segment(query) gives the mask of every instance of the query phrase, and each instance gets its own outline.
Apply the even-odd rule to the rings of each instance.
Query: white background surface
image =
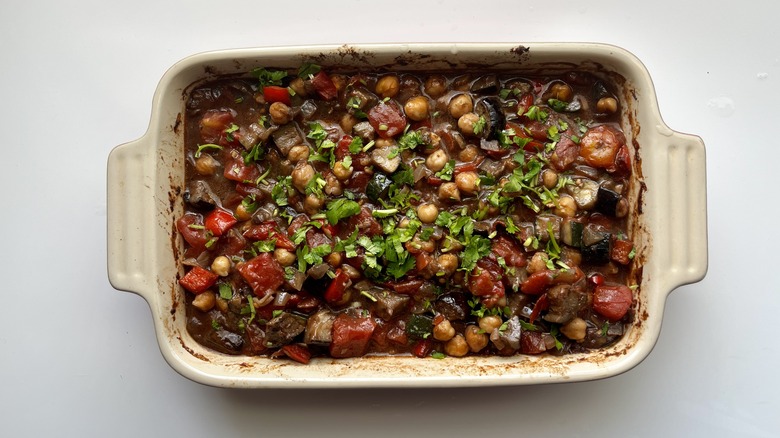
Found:
[[[624,1],[533,2],[495,1],[278,2],[154,1],[112,2],[82,0],[71,2],[0,2],[0,185],[2,192],[0,271],[2,298],[0,316],[0,436],[349,436],[768,436],[780,435],[780,347],[777,342],[780,295],[777,278],[778,198],[780,68],[779,1],[730,2]],[[655,82],[661,112],[671,129],[701,135],[707,147],[710,272],[703,282],[678,289],[669,298],[660,340],[652,354],[633,371],[604,381],[547,386],[435,390],[297,390],[236,391],[204,387],[180,377],[164,361],[156,345],[149,308],[140,297],[111,289],[106,277],[105,206],[106,159],[112,147],[141,136],[148,125],[153,91],[165,70],[184,56],[207,50],[241,47],[323,43],[417,41],[529,42],[542,41],[592,41],[612,43],[632,51],[645,63]]]

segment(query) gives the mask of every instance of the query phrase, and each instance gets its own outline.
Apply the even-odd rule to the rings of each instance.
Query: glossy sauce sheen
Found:
[[[428,357],[498,354],[563,354],[605,347],[617,341],[633,318],[634,288],[627,281],[635,249],[626,227],[631,161],[619,123],[620,107],[612,85],[586,72],[572,72],[559,77],[498,76],[471,72],[455,75],[392,73],[334,74],[325,70],[275,75],[271,68],[247,78],[208,82],[191,92],[186,111],[186,168],[185,215],[176,222],[184,241],[187,329],[200,344],[224,353],[281,357],[305,363],[315,356],[352,357],[374,353],[411,354]]]

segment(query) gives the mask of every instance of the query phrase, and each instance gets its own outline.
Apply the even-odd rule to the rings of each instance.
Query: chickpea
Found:
[[[502,321],[500,317],[495,315],[489,315],[483,317],[479,319],[478,324],[481,330],[485,333],[489,334],[500,327],[502,325]]]
[[[448,111],[452,117],[458,119],[465,114],[471,112],[473,109],[473,102],[471,97],[467,94],[459,94],[451,99],[448,106]]]
[[[546,270],[547,268],[548,255],[542,251],[537,251],[532,257],[526,269],[529,274],[532,274]]]
[[[342,262],[342,257],[341,253],[337,252],[332,252],[334,253],[330,253],[326,258],[326,262],[331,266],[334,267],[338,267]]]
[[[465,330],[465,339],[471,351],[476,353],[482,350],[488,345],[489,339],[488,335],[481,333],[479,328],[474,325],[468,325]]]
[[[446,354],[450,356],[457,357],[461,357],[466,355],[469,351],[469,347],[466,341],[462,335],[458,334],[445,343],[444,349]]]
[[[472,112],[468,112],[460,117],[458,120],[458,127],[463,134],[468,135],[474,135],[474,125],[478,122],[480,118],[477,114]]]
[[[409,218],[404,216],[398,224],[398,227],[401,228],[406,228],[409,226],[410,222]]]
[[[234,216],[240,221],[246,221],[250,219],[251,219],[251,215],[244,205],[243,204],[239,204],[236,208]]]
[[[582,318],[576,317],[570,321],[562,326],[561,325],[560,331],[567,337],[572,340],[576,341],[580,341],[584,339],[586,335],[587,324]]]
[[[558,181],[558,173],[551,169],[545,169],[542,173],[542,182],[544,186],[548,189],[552,189],[557,185]]]
[[[304,161],[308,160],[309,155],[310,151],[309,147],[305,145],[296,145],[291,148],[288,153],[287,157],[292,163],[296,163],[300,161]]]
[[[332,170],[336,178],[342,181],[346,180],[350,178],[353,172],[353,166],[346,167],[342,161],[336,161]]]
[[[278,125],[283,125],[289,123],[292,119],[292,112],[289,106],[281,102],[275,102],[270,105],[269,110],[269,114],[273,122]]]
[[[322,207],[324,203],[324,199],[320,198],[313,194],[309,194],[304,200],[304,210],[309,214],[317,214]]]
[[[380,78],[377,82],[375,88],[375,92],[383,98],[390,98],[394,97],[398,94],[399,90],[399,81],[398,76],[394,75],[388,75]]]
[[[215,258],[211,265],[211,271],[216,274],[222,277],[227,276],[230,272],[231,266],[231,262],[229,258],[223,255],[222,255]]]
[[[340,196],[343,192],[341,184],[337,177],[333,173],[329,173],[325,178],[326,182],[324,189],[324,193],[331,196]]]
[[[315,173],[314,167],[309,164],[304,162],[299,162],[296,166],[292,172],[292,185],[302,193],[305,193],[305,188],[314,177]]]
[[[216,307],[217,307],[219,311],[223,312],[223,313],[228,311],[228,301],[219,297],[216,297]]]
[[[460,161],[465,162],[470,162],[474,160],[478,155],[479,151],[477,147],[473,145],[468,145],[459,153],[459,157]]]
[[[424,90],[426,94],[435,99],[442,96],[447,90],[447,81],[445,77],[441,75],[430,75],[424,83]]]
[[[612,97],[603,97],[597,102],[596,106],[596,110],[600,113],[616,113],[618,106],[617,100]]]
[[[431,171],[437,172],[443,169],[448,161],[448,157],[444,150],[440,149],[437,149],[426,158],[426,165]]]
[[[307,94],[304,80],[301,78],[294,78],[290,83],[289,87],[294,91],[297,96],[306,97]]]
[[[282,248],[276,248],[274,251],[274,256],[277,262],[284,267],[289,266],[296,262],[297,260],[296,254],[286,249]]]
[[[195,169],[198,174],[206,176],[214,175],[219,164],[210,154],[204,154],[195,160]]]
[[[215,293],[209,290],[196,295],[192,302],[193,306],[199,309],[204,312],[211,310],[215,305],[216,301],[216,297]]]
[[[404,106],[404,110],[408,118],[414,121],[420,121],[424,120],[428,118],[429,106],[428,99],[423,96],[417,96],[408,100]]]
[[[460,193],[456,183],[452,182],[447,182],[440,185],[438,191],[438,195],[441,200],[446,200],[461,201]]]
[[[567,84],[560,82],[556,82],[550,86],[551,97],[555,99],[567,102],[571,100],[573,93],[572,88]]]
[[[443,341],[448,341],[454,337],[456,333],[449,320],[445,319],[442,322],[434,326],[433,331],[433,336],[436,340]]]
[[[448,254],[443,254],[438,257],[437,262],[441,270],[448,276],[453,274],[456,270],[458,266],[459,261],[457,255],[447,253]]]
[[[460,173],[455,176],[455,181],[458,189],[462,192],[469,194],[473,194],[478,190],[478,186],[479,178],[476,172],[469,171]]]
[[[566,195],[562,195],[559,199],[555,207],[555,214],[562,217],[575,217],[577,210],[577,205],[575,200],[570,196]]]
[[[438,217],[439,211],[438,207],[433,204],[428,204],[422,203],[417,208],[417,214],[421,222],[428,224],[435,222],[436,218]]]
[[[341,118],[339,123],[342,130],[346,133],[352,132],[354,125],[358,123],[358,119],[353,115],[346,112]]]

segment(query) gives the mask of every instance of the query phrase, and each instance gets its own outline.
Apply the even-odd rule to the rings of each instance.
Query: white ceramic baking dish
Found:
[[[154,95],[150,128],[141,139],[114,148],[108,159],[108,276],[114,288],[137,293],[149,302],[161,351],[171,367],[189,379],[208,385],[249,388],[272,387],[363,387],[511,385],[592,380],[616,375],[634,367],[648,355],[659,337],[666,298],[674,288],[703,279],[707,266],[705,151],[701,138],[672,131],[661,119],[650,76],[639,60],[627,51],[610,45],[573,43],[489,44],[460,43],[285,47],[232,50],[198,54],[176,63],[163,77]],[[188,91],[197,84],[224,74],[242,74],[257,66],[295,69],[303,62],[316,62],[332,70],[385,69],[416,71],[471,69],[540,73],[585,69],[614,80],[619,87],[626,136],[632,148],[636,179],[631,186],[632,217],[630,225],[639,250],[634,276],[639,285],[635,321],[618,344],[597,352],[559,357],[551,356],[474,357],[435,359],[384,356],[334,360],[321,357],[304,366],[289,360],[224,355],[198,345],[185,330],[184,293],[176,281],[183,271],[178,261],[182,244],[173,223],[183,210],[180,194],[184,184],[183,113]]]

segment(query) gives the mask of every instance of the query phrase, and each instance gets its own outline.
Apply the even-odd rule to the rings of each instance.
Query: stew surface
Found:
[[[456,75],[393,73],[336,74],[307,63],[296,72],[256,68],[248,78],[216,80],[191,91],[185,114],[186,169],[185,212],[175,225],[185,243],[185,274],[179,281],[186,291],[187,330],[201,344],[223,353],[280,357],[304,363],[317,356],[340,358],[377,354],[412,354],[419,357],[572,353],[615,344],[633,318],[635,287],[627,282],[636,250],[626,227],[632,162],[619,122],[620,106],[612,85],[591,74],[576,71],[557,77],[504,76],[469,72]]]

